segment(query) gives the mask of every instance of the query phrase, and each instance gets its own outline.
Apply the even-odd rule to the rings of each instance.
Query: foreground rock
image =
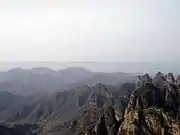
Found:
[[[133,91],[127,108],[126,107],[126,112],[124,116],[124,120],[122,124],[119,128],[119,132],[118,135],[180,135],[179,116],[180,112],[179,111],[180,104],[179,99],[180,98],[178,88],[179,90],[179,86],[175,84],[175,80],[172,74],[170,72],[167,76],[162,74],[163,73],[158,73],[153,80],[153,84],[148,82],[142,85]]]
[[[108,92],[104,92],[101,94],[108,97],[108,101],[104,104],[99,104],[103,96],[97,96],[96,94],[92,94],[92,97],[89,103],[89,109],[85,112],[85,116],[80,118],[77,122],[74,132],[71,127],[67,127],[68,132],[64,135],[180,135],[180,96],[179,91],[180,87],[178,83],[180,79],[179,78],[175,79],[172,73],[166,75],[159,72],[153,79],[147,74],[138,77],[135,88],[130,95],[119,98],[113,95]],[[104,87],[99,84],[98,89]],[[101,95],[99,90],[98,95]],[[56,135],[55,133],[50,135]],[[107,93],[105,95],[103,93]]]

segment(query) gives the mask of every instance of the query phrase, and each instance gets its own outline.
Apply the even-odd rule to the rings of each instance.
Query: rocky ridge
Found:
[[[58,119],[53,121],[49,119],[49,121],[40,122],[39,135],[104,135],[180,135],[180,77],[175,78],[172,73],[164,74],[160,72],[156,74],[156,76],[152,78],[147,74],[138,77],[135,88],[130,94],[125,94],[119,98],[120,95],[118,91],[113,91],[112,87],[108,88],[101,84],[99,84],[93,87],[90,92],[89,89],[84,91],[79,91],[73,94],[72,94],[74,98],[76,94],[79,97],[77,102],[73,102],[76,106],[80,107],[83,113],[74,119],[60,123],[58,123]],[[126,87],[127,83],[124,87],[128,89],[133,87]],[[53,97],[58,99],[57,96]],[[87,95],[86,95],[89,91],[88,96]]]
[[[129,99],[129,102],[124,112],[124,117],[121,119],[117,119],[116,115],[118,112],[113,106],[109,106],[108,109],[104,109],[104,111],[97,122],[95,127],[90,131],[86,131],[86,135],[180,135],[180,104],[179,77],[175,78],[172,73],[165,74],[158,72],[154,78],[152,78],[147,74],[138,77],[135,90],[132,93]]]
[[[124,120],[119,129],[119,131],[118,135],[179,135],[180,133],[180,129],[179,124],[180,120],[179,118],[180,110],[179,112],[180,103],[179,99],[180,97],[179,84],[178,79],[175,79],[172,73],[167,73],[169,74],[165,75],[159,72],[156,75],[152,80],[152,83],[150,80],[148,75],[145,75],[141,77],[141,83],[140,87],[137,87],[132,93],[128,106],[125,111]]]

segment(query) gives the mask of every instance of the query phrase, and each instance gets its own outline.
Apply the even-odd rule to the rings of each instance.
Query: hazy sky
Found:
[[[129,61],[153,61],[176,60],[180,60],[180,0],[0,0],[0,61],[80,61]]]

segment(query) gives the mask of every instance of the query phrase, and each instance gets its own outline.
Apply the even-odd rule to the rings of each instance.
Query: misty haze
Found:
[[[180,135],[180,29],[180,1],[176,0],[108,0],[43,0],[0,0],[0,112],[0,135]]]

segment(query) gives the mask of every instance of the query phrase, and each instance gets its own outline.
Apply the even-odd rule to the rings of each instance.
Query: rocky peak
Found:
[[[138,79],[136,85],[138,87],[140,87],[146,84],[147,83],[152,83],[152,78],[148,75],[150,74],[144,74],[146,75],[138,76]]]
[[[133,91],[131,96],[130,99],[128,106],[126,109],[125,115],[127,115],[129,112],[130,111],[135,109],[140,110],[145,109],[151,106],[160,106],[163,101],[163,98],[161,97],[160,90],[155,87],[152,83],[146,83],[146,84],[138,88],[137,88]]]
[[[153,79],[153,84],[151,83],[147,83],[144,85],[135,89],[132,93],[129,103],[124,116],[124,120],[119,129],[119,131],[118,135],[137,135],[141,134],[146,135],[177,135],[180,133],[179,131],[180,127],[178,127],[178,119],[180,115],[180,110],[179,112],[180,105],[178,88],[180,87],[175,84],[175,80],[174,77],[172,73],[165,75],[159,72],[156,75]]]
[[[165,87],[163,86],[167,85],[167,79],[166,81],[167,77],[167,76],[160,72],[158,72],[155,77],[154,77],[152,81],[155,86],[160,87]]]
[[[180,74],[176,79],[176,82],[179,86],[180,84]]]
[[[167,76],[167,81],[174,84],[175,83],[175,79],[173,75],[173,73],[168,73]]]
[[[99,108],[103,108],[102,112],[97,115],[96,119],[94,119],[93,127],[89,130],[87,135],[157,135],[178,135],[180,130],[178,120],[180,123],[180,100],[178,91],[180,87],[176,85],[174,77],[172,73],[166,75],[159,72],[153,79],[147,74],[138,77],[137,85],[136,89],[132,93],[129,99],[129,95],[124,97],[122,101],[117,98],[114,94],[112,96],[114,98],[116,97],[116,104],[105,104]],[[93,108],[98,108],[98,104],[102,101],[99,100],[108,98],[112,97],[110,95],[106,96],[108,92],[103,85],[97,85],[98,89],[97,88],[93,89],[96,91],[91,95],[92,97],[91,101],[96,107]],[[117,108],[122,108],[124,105],[123,111]],[[91,110],[91,115],[94,112]],[[99,117],[103,113],[100,118]]]

